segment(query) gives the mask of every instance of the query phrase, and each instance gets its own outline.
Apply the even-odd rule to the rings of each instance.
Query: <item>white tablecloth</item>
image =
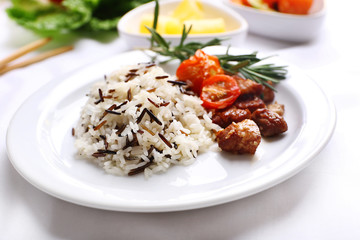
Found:
[[[79,206],[52,197],[32,186],[17,173],[8,159],[6,151],[6,131],[12,115],[25,99],[42,86],[56,77],[88,64],[104,59],[127,50],[125,43],[115,34],[101,36],[101,41],[96,40],[90,35],[64,37],[49,44],[44,50],[50,49],[67,43],[74,44],[75,50],[22,69],[16,70],[0,76],[0,239],[275,239],[360,239],[360,164],[359,141],[360,97],[359,90],[360,82],[359,43],[360,3],[354,0],[334,1],[327,1],[328,13],[324,27],[317,40],[304,44],[297,44],[266,39],[258,36],[249,35],[242,47],[266,53],[276,53],[283,59],[300,67],[315,80],[332,99],[337,109],[337,126],[330,142],[315,158],[311,165],[290,179],[270,189],[247,198],[218,206],[195,210],[170,213],[155,213],[147,214],[106,211]],[[32,33],[18,26],[7,18],[4,11],[9,2],[0,1],[0,60],[21,46],[38,38]]]

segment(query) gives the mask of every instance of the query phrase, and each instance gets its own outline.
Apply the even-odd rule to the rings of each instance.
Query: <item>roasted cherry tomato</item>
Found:
[[[237,99],[240,94],[240,89],[235,79],[229,75],[219,74],[220,75],[215,75],[208,78],[203,82],[202,91],[200,97],[203,102],[203,107],[210,109],[221,109],[225,108],[229,106]]]
[[[314,0],[279,0],[278,3],[278,10],[283,13],[296,14],[308,14],[310,8],[311,8],[313,1]]]
[[[196,94],[200,94],[202,86],[204,80],[214,75],[223,74],[224,72],[220,65],[218,58],[216,56],[208,55],[201,50],[197,50],[194,56],[193,56],[188,59],[183,61],[180,65],[177,70],[176,75],[180,81],[190,81],[192,84],[191,88]]]

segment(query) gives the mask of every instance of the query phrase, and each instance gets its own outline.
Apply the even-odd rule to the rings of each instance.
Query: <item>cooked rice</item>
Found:
[[[147,178],[154,173],[165,172],[172,164],[183,165],[188,165],[194,162],[198,154],[207,150],[214,142],[214,135],[213,130],[218,130],[218,126],[212,123],[211,118],[201,105],[201,100],[194,96],[183,94],[181,90],[182,86],[167,81],[174,79],[161,68],[152,64],[143,64],[124,66],[93,86],[89,94],[89,99],[82,110],[80,120],[75,130],[75,144],[81,157],[94,161],[108,173],[119,175],[132,175],[143,171]]]

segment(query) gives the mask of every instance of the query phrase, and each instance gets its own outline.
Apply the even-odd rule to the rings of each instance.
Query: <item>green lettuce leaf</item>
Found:
[[[118,21],[125,13],[134,8],[151,0],[74,0],[65,0],[58,4],[50,2],[46,2],[39,0],[12,0],[12,6],[6,10],[9,17],[14,20],[19,24],[27,28],[40,33],[45,33],[58,32],[62,33],[80,29],[84,29],[94,31],[107,30],[115,30]]]
[[[60,6],[60,4],[46,3],[34,0],[13,0],[13,6],[7,9],[7,14],[19,24],[27,28],[40,32],[61,32],[76,29],[82,26],[86,23],[90,21],[92,15],[93,9],[95,9],[99,0],[64,0]]]

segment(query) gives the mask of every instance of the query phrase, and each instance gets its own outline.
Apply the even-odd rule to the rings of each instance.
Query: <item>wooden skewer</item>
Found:
[[[43,60],[50,57],[69,51],[73,49],[73,46],[64,46],[66,47],[61,47],[56,49],[45,52],[39,55],[19,63],[7,66],[2,67],[2,69],[0,66],[0,75],[9,71],[19,68],[24,67],[29,65]]]
[[[46,44],[50,41],[51,41],[51,38],[44,38],[31,43],[22,47],[13,53],[9,56],[2,60],[0,60],[0,69],[5,67],[5,65],[14,60],[28,53],[45,45]]]

